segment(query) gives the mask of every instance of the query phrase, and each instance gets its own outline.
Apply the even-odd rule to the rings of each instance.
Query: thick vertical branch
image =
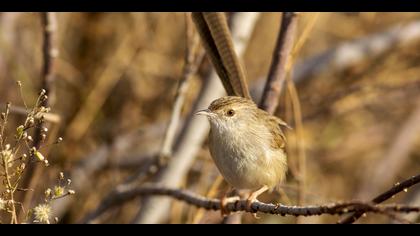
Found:
[[[290,12],[283,13],[281,26],[273,56],[273,58],[268,77],[261,100],[259,106],[260,108],[265,110],[271,114],[273,114],[278,106],[280,93],[281,93],[283,86],[287,73],[286,66],[292,50],[294,43],[295,34],[297,26],[297,17],[296,13]]]
[[[53,85],[55,77],[53,73],[54,62],[54,58],[58,57],[58,51],[57,47],[55,43],[55,34],[57,26],[56,17],[55,13],[49,12],[40,13],[43,33],[42,52],[42,62],[43,60],[41,75],[42,80],[41,85],[41,89],[46,90],[45,95],[48,97],[42,101],[41,105],[45,107],[52,106],[53,102],[54,93],[53,89]],[[36,133],[34,139],[34,146],[38,149],[40,145],[41,140],[40,135],[42,127],[40,126],[36,128]]]

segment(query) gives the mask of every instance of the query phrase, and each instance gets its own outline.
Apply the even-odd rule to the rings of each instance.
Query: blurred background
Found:
[[[420,13],[299,13],[296,39],[307,37],[294,59],[292,75],[297,94],[286,88],[280,99],[280,104],[276,114],[288,122],[294,129],[287,132],[290,171],[280,191],[260,196],[261,201],[297,205],[300,191],[304,193],[302,204],[319,204],[357,199],[368,200],[391,187],[395,183],[419,173],[420,165]],[[44,148],[51,165],[38,174],[30,207],[42,200],[43,192],[53,182],[60,171],[71,177],[76,195],[54,202],[53,215],[59,217],[59,223],[72,223],[85,222],[87,216],[96,210],[115,187],[137,177],[140,171],[159,155],[172,111],[178,86],[182,77],[187,42],[185,13],[57,13],[54,39],[59,53],[53,62],[54,92],[50,97],[52,112],[60,117],[60,122],[49,123],[49,139],[64,138],[62,143]],[[0,106],[9,101],[17,108],[24,108],[22,97],[29,106],[34,104],[42,83],[42,27],[39,13],[0,13]],[[248,34],[249,38],[241,54],[252,95],[257,102],[267,77],[281,21],[281,13],[254,13],[255,23]],[[202,195],[220,197],[226,187],[210,157],[205,140],[182,173],[180,186]],[[219,223],[222,219],[219,212],[204,211],[174,199],[163,215],[155,222],[176,223]],[[177,130],[177,136],[189,122],[188,114],[192,111],[213,68],[205,56],[188,84]],[[138,198],[111,207],[94,219],[94,223],[122,223],[145,222],[138,220],[148,202]],[[245,213],[241,221],[246,223],[335,223],[339,216],[291,217],[260,214],[261,219],[256,219]],[[420,205],[420,187],[416,186],[389,201]],[[133,182],[136,186],[155,182],[160,172],[160,166],[153,165],[141,179]],[[358,221],[362,223],[391,223],[392,219],[379,215],[369,214]],[[9,124],[10,136],[26,116],[16,112],[11,115]],[[305,160],[304,191],[299,181],[299,157]],[[403,215],[408,220],[420,223],[418,215]],[[16,81],[21,81],[23,87],[21,97]],[[162,166],[171,165],[171,157],[167,157]],[[231,18],[244,13],[230,13]]]

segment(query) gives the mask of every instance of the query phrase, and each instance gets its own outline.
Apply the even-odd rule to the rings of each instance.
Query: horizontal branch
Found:
[[[385,214],[393,212],[405,213],[416,212],[420,212],[420,206],[413,206],[394,204],[373,205],[372,203],[357,201],[337,203],[332,203],[321,205],[295,206],[288,206],[280,204],[264,203],[256,201],[251,205],[251,209],[246,208],[247,200],[237,200],[226,205],[226,209],[231,212],[243,211],[253,213],[257,212],[262,213],[280,215],[284,216],[288,215],[297,216],[310,216],[326,214],[337,215],[354,212],[369,212]],[[207,198],[196,194],[187,190],[168,188],[157,186],[142,186],[144,187],[122,189],[118,190],[94,212],[85,219],[83,223],[88,223],[103,213],[103,211],[111,207],[136,198],[141,196],[150,195],[158,195],[169,196],[195,206],[209,210],[220,210],[221,204],[219,199]]]

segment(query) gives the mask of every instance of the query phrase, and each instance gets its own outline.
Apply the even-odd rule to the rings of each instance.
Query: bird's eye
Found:
[[[235,115],[235,111],[232,109],[231,109],[227,111],[227,115],[231,117],[231,116]]]

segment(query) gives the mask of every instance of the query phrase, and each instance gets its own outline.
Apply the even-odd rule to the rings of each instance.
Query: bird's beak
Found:
[[[209,109],[205,109],[203,110],[198,111],[194,114],[196,115],[200,115],[211,116],[212,114],[212,113]]]

